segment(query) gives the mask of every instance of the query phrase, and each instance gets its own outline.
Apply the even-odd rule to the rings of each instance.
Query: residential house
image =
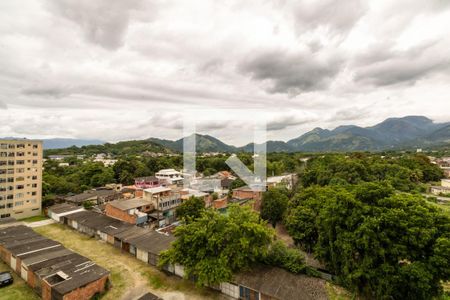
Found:
[[[138,187],[135,185],[131,185],[129,186],[124,186],[121,190],[122,196],[127,199],[143,197],[143,189]]]
[[[156,211],[150,215],[153,219],[155,214],[158,227],[160,227],[171,224],[172,222],[176,221],[175,210],[182,202],[182,199],[180,191],[176,191],[168,187],[159,186],[161,187],[150,188],[144,190],[144,199],[151,201]],[[161,214],[164,218],[164,220],[160,220]]]
[[[145,176],[147,177],[143,177],[135,178],[135,182],[134,186],[141,189],[151,188],[161,186],[161,184],[158,178],[154,176]]]
[[[253,209],[259,212],[261,205],[263,191],[255,191],[249,187],[248,186],[244,186],[234,189],[233,189],[231,202],[236,203],[244,203],[248,201],[253,201]]]
[[[82,207],[66,203],[62,203],[54,205],[47,210],[47,215],[54,220],[58,222],[60,221],[61,217],[70,214],[77,212],[84,211],[84,208]]]
[[[146,223],[148,220],[148,213],[154,210],[154,207],[151,201],[141,198],[133,198],[135,199],[122,200],[118,200],[112,201],[107,203],[105,207],[105,212],[107,216],[115,218],[123,221],[128,223],[138,225]]]
[[[167,182],[167,184],[172,185],[181,185],[183,181],[183,177],[181,172],[177,171],[174,169],[162,169],[155,174],[155,177],[159,179],[160,180]]]
[[[121,193],[116,191],[115,189],[111,189],[104,187],[86,191],[82,193],[62,198],[62,201],[79,206],[84,205],[84,203],[90,202],[93,205],[98,205],[121,198],[122,197]]]
[[[292,190],[298,180],[298,178],[297,174],[288,174],[284,175],[268,177],[266,180],[267,188],[280,187],[285,187],[290,190]]]
[[[430,191],[432,194],[437,195],[446,194],[450,194],[450,179],[442,179],[441,182],[441,186],[431,186]]]

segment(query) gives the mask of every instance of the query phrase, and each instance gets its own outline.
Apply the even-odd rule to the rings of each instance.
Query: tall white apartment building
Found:
[[[12,217],[20,219],[41,214],[42,190],[42,173],[43,151],[42,141],[37,140],[19,139],[0,139],[0,218]]]

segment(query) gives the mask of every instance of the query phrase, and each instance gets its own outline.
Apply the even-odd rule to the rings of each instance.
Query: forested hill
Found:
[[[62,154],[67,155],[85,155],[90,156],[96,154],[103,153],[115,155],[141,155],[147,153],[165,153],[169,154],[174,152],[174,151],[166,147],[156,143],[146,140],[133,140],[131,141],[126,141],[115,143],[107,143],[99,145],[90,145],[79,147],[73,146],[68,148],[60,149],[47,149],[43,152],[45,156]]]
[[[316,128],[296,138],[286,141],[267,141],[267,152],[336,152],[367,151],[396,150],[422,148],[432,148],[450,144],[450,123],[436,123],[424,116],[409,116],[401,118],[390,118],[374,126],[368,127],[360,127],[352,125],[340,126],[332,130]],[[89,154],[103,152],[114,154],[140,154],[144,151],[169,153],[174,152],[183,152],[183,139],[173,140],[150,138],[145,140],[127,141],[114,144],[94,145],[54,150],[47,150],[45,154]],[[196,134],[196,152],[220,152],[224,153],[253,152],[253,143],[240,147],[226,144],[218,139],[209,135]]]

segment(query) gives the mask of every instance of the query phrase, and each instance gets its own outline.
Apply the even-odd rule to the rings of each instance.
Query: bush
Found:
[[[280,267],[289,271],[296,274],[305,273],[306,269],[304,258],[301,252],[297,249],[292,248],[288,248],[282,241],[277,241],[272,244],[268,253],[264,260],[265,263],[269,265]]]

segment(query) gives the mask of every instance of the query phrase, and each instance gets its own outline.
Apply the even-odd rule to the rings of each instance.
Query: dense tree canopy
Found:
[[[102,163],[96,162],[89,162],[83,163],[80,161],[74,161],[72,165],[67,167],[63,167],[59,166],[59,162],[49,160],[44,164],[43,185],[43,195],[56,194],[79,193],[89,188],[102,186],[106,184],[115,182],[113,170],[109,167],[104,167]]]
[[[217,284],[231,279],[232,274],[258,261],[262,260],[266,255],[274,233],[258,215],[247,207],[230,206],[227,216],[212,210],[205,210],[200,217],[193,222],[180,226],[175,231],[176,241],[172,244],[172,248],[161,254],[160,265],[173,264],[177,263],[184,266],[187,276],[196,278],[199,285],[208,285]]]
[[[183,202],[180,206],[176,208],[176,216],[180,219],[184,220],[187,223],[191,221],[195,220],[201,216],[205,209],[205,203],[203,199],[201,198],[192,196],[187,200]]]
[[[288,204],[289,200],[285,192],[277,188],[273,188],[263,194],[261,206],[261,217],[269,222],[275,228],[276,224],[282,220]]]
[[[315,184],[320,186],[331,185],[341,185],[356,184],[361,182],[380,181],[387,181],[396,189],[402,191],[411,191],[420,189],[420,183],[432,181],[438,181],[443,175],[442,170],[435,165],[431,164],[428,158],[423,155],[413,155],[395,156],[391,157],[372,154],[355,153],[349,156],[345,156],[340,154],[320,156],[315,157],[308,162],[308,166],[302,173],[301,177],[303,185],[307,187]]]
[[[388,183],[365,183],[345,188],[341,186],[311,187],[299,193],[292,201],[286,222],[288,230],[296,242],[306,250],[314,252],[317,258],[324,262],[331,271],[338,275],[344,285],[370,298],[385,299],[428,299],[440,293],[441,280],[448,280],[450,276],[450,218],[438,209],[428,204],[418,195],[396,193]]]

